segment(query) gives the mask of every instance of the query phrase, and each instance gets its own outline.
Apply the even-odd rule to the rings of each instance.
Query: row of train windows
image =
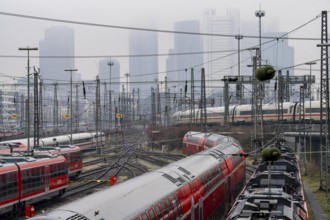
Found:
[[[220,182],[221,177],[221,173],[219,167],[216,167],[208,171],[201,176],[201,178],[202,182],[205,187],[205,191],[206,195],[215,185],[215,184]]]
[[[0,177],[0,201],[4,201],[17,196],[17,179],[16,172],[12,172],[12,173],[1,174]]]
[[[279,111],[276,109],[272,110],[262,110],[262,113],[265,114],[278,114]],[[251,111],[240,111],[239,115],[251,115]],[[288,112],[288,110],[287,109],[283,109],[283,114],[289,113]]]
[[[182,208],[177,196],[177,195],[174,194],[169,197],[164,199],[164,200],[159,201],[157,205],[155,205],[149,209],[139,217],[135,218],[135,220],[146,220],[167,219],[176,219],[180,216],[182,215]]]
[[[77,140],[74,140],[73,144],[82,143],[87,142],[91,142],[92,141],[92,137],[89,138]]]
[[[22,181],[23,187],[23,194],[34,192],[40,190],[44,188],[44,178],[45,174],[44,171],[44,167],[36,167],[38,168],[33,168],[28,170],[24,170],[22,171],[23,177]]]
[[[60,163],[58,164],[54,164],[50,165],[50,177],[52,178],[64,175],[66,175],[68,171],[68,168],[66,164],[64,163]]]
[[[80,152],[74,152],[70,154],[70,161],[73,162],[79,161],[82,160],[82,157]]]

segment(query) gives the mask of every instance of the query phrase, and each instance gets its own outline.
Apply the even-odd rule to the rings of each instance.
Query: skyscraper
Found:
[[[237,55],[235,57],[229,54],[233,54],[237,44],[234,37],[218,36],[204,36],[204,50],[208,52],[204,57],[206,77],[206,90],[208,94],[211,90],[218,91],[223,89],[220,89],[220,81],[224,76],[233,75],[237,75],[236,68],[235,69],[235,73],[233,68],[236,60]],[[203,23],[203,32],[211,34],[228,35],[232,36],[238,34],[239,28],[239,11],[236,9],[228,9],[226,15],[222,16],[216,14],[216,9],[209,9],[204,12]]]
[[[53,82],[58,81],[58,82],[70,80],[70,73],[65,71],[65,69],[75,68],[74,53],[74,29],[64,26],[53,26],[46,29],[44,39],[39,41],[40,61],[39,59],[41,73],[43,78],[44,82]],[[58,56],[64,58],[53,57],[51,56]],[[75,78],[75,76],[72,77]]]
[[[156,88],[158,79],[158,37],[157,32],[148,32],[134,31],[130,31],[129,36],[129,55],[131,56],[129,59],[129,71],[128,75],[130,84],[128,89],[131,93],[134,88],[136,92],[139,87],[140,90],[141,98],[145,97],[150,95],[150,87]],[[126,92],[128,87],[125,84]],[[148,56],[142,56],[144,55],[150,55]]]
[[[203,57],[201,53],[203,49],[202,42],[202,38],[200,35],[188,34],[174,34],[174,48],[169,50],[170,55],[169,56],[166,63],[168,81],[169,81],[168,85],[171,91],[180,91],[181,87],[184,92],[185,86],[185,80],[190,81],[191,77],[191,69],[194,68],[194,79],[197,81],[200,77],[200,71],[203,66]],[[200,33],[200,25],[199,21],[193,20],[177,22],[174,25],[174,31],[185,32]],[[195,87],[194,91],[198,94],[200,90],[200,84],[195,83]],[[179,55],[177,54],[184,54],[185,55]],[[190,85],[186,85],[190,87]]]

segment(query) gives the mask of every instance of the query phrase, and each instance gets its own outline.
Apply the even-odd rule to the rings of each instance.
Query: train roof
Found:
[[[228,219],[247,220],[251,219],[251,217],[266,219],[267,216],[272,216],[277,219],[296,219],[294,213],[295,206],[300,206],[299,201],[294,201],[290,195],[286,193],[280,188],[263,188],[256,191],[250,192],[246,192],[243,198],[238,200],[234,205],[235,209],[230,215]]]
[[[145,212],[146,208],[166,197],[170,196],[180,188],[184,186],[193,179],[213,167],[219,165],[219,161],[224,159],[220,156],[221,150],[226,149],[232,145],[232,141],[230,143],[219,145],[214,148],[170,164],[157,170],[147,173],[124,182],[102,191],[97,192],[78,200],[62,206],[58,209],[52,211],[44,216],[33,218],[34,219],[59,219],[67,219],[71,217],[80,215],[89,219],[95,219],[95,212],[98,213],[96,217],[99,219],[130,219],[141,213]],[[234,149],[240,149],[238,147]]]
[[[62,206],[60,210],[55,210],[46,215],[49,217],[58,217],[59,215],[64,219],[74,216],[78,213],[89,219],[95,219],[95,213],[98,213],[98,219],[129,219],[144,211],[146,206],[147,208],[151,203],[155,203],[161,198],[167,196],[170,191],[174,191],[179,187],[173,184],[168,184],[169,180],[163,176],[163,172],[150,172],[126,181],[125,182],[114,186],[106,190],[100,191],[92,194],[77,201]],[[70,213],[63,212],[62,210],[70,210]],[[51,219],[41,217],[38,219]],[[99,212],[99,210],[103,210],[106,212]],[[129,206],[129,212],[127,209]]]

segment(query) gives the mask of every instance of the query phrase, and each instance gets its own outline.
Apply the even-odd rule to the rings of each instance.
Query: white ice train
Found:
[[[307,101],[303,104],[305,108],[303,112],[302,104],[301,106],[298,102],[283,102],[283,123],[298,123],[303,119],[306,121],[312,121],[312,123],[320,123],[320,101]],[[236,105],[234,106],[229,106],[228,122],[232,124],[247,124],[251,123],[252,115],[252,110],[251,105]],[[196,109],[194,117],[191,117],[191,110],[181,111],[177,112],[173,114],[173,120],[175,124],[187,124],[195,122],[199,124],[201,115],[201,109]],[[221,107],[209,107],[206,109],[207,121],[208,125],[224,124],[225,107],[223,106]],[[278,103],[272,103],[270,104],[264,104],[262,107],[263,121],[266,123],[278,122]],[[302,113],[304,112],[304,116]]]
[[[105,137],[103,132],[84,132],[82,133],[76,133],[72,134],[73,144],[79,146],[82,150],[95,149],[97,138],[99,138],[98,141],[103,141],[104,143]],[[39,145],[43,147],[48,146],[63,145],[67,145],[71,143],[71,136],[72,135],[68,134],[66,135],[62,135],[49,137],[41,138],[39,140]],[[0,146],[1,144],[10,143],[15,143],[20,147],[26,147],[28,144],[28,139],[26,138],[22,138],[24,139],[19,139],[11,140],[0,142]],[[33,146],[33,138],[29,138],[30,146]]]

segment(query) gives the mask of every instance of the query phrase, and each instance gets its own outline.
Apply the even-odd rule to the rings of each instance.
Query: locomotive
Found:
[[[62,156],[54,155],[41,155],[34,157],[24,157],[20,156],[18,157],[8,154],[0,156],[0,185],[1,189],[0,204],[0,215],[9,217],[20,216],[25,206],[48,198],[57,198],[63,194],[68,185],[68,171],[66,159]]]
[[[283,143],[275,152],[279,160],[269,161],[263,159],[233,206],[228,215],[227,220],[269,219],[294,220],[308,220],[308,215],[306,203],[304,197],[303,188],[299,166],[297,158],[293,153],[290,147],[288,147]],[[265,153],[274,153],[271,148]],[[276,152],[281,152],[281,155],[280,155]]]
[[[119,219],[134,219],[138,220],[151,219],[224,219],[226,213],[245,184],[245,159],[243,150],[237,141],[232,141],[228,140],[204,151],[170,164],[157,170],[152,171],[124,182],[102,191],[95,193],[62,206],[41,216],[37,216],[31,219],[47,220],[54,219]]]
[[[299,123],[302,119],[306,121],[310,121],[313,123],[320,123],[320,101],[306,101],[303,106],[298,103],[300,102],[284,102],[283,105],[283,123]],[[229,106],[228,123],[242,125],[246,124],[250,124],[253,118],[252,107],[251,105],[235,105]],[[199,123],[200,119],[201,109],[195,110],[195,115],[191,116],[191,110],[181,111],[177,112],[173,114],[173,120],[175,124],[182,124]],[[215,125],[224,124],[225,107],[224,106],[220,107],[208,107],[206,110],[207,121],[208,125]],[[264,123],[277,123],[279,119],[278,115],[279,113],[278,108],[278,104],[272,103],[262,105],[262,109],[263,119]],[[305,109],[302,108],[304,105]]]

